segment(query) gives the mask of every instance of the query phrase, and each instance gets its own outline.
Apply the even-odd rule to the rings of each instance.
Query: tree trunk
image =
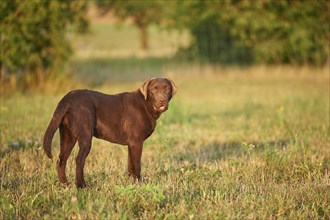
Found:
[[[139,25],[138,28],[139,26],[140,36],[140,46],[142,50],[148,50],[149,48],[148,35],[147,28],[148,30],[148,25]]]

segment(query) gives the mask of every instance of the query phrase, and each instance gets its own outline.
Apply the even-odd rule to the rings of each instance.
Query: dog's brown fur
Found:
[[[154,78],[147,81],[137,90],[133,92],[127,92],[114,95],[109,95],[94,91],[88,90],[78,90],[72,91],[65,95],[59,103],[54,113],[51,121],[45,133],[43,145],[45,152],[49,158],[52,158],[51,149],[51,143],[54,134],[59,127],[60,135],[60,152],[57,167],[57,172],[60,182],[68,183],[65,172],[67,160],[76,142],[78,141],[79,151],[76,160],[76,187],[81,188],[86,187],[83,171],[85,160],[90,151],[93,136],[102,139],[115,143],[123,145],[128,145],[128,173],[135,179],[140,179],[142,149],[144,140],[148,138],[154,130],[156,125],[156,121],[159,117],[161,113],[167,110],[169,102],[177,90],[176,86],[171,80],[164,78]]]

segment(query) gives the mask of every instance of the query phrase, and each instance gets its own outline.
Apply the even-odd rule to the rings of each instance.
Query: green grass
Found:
[[[71,184],[67,186],[59,184],[55,171],[56,162],[48,159],[44,154],[41,147],[42,136],[57,103],[63,94],[39,94],[15,95],[7,98],[1,97],[0,205],[0,219],[56,219],[60,218],[79,219],[103,218],[112,219],[140,218],[147,219],[244,219],[251,218],[268,219],[272,218],[287,219],[329,219],[330,207],[329,173],[330,163],[329,132],[329,71],[307,68],[253,67],[248,69],[221,69],[205,70],[203,75],[186,69],[171,75],[179,87],[178,93],[171,103],[169,110],[161,116],[155,132],[145,143],[142,159],[142,167],[143,183],[135,184],[126,175],[127,148],[95,139],[91,152],[86,161],[85,171],[88,188],[78,191],[74,185],[74,178],[76,147],[69,160],[67,170]],[[139,86],[138,79],[133,82],[125,82],[108,85],[104,83],[94,89],[109,93],[134,90]],[[59,151],[58,133],[54,138],[52,150],[56,156]]]

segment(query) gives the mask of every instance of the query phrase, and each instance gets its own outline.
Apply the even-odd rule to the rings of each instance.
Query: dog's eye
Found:
[[[152,93],[153,93],[157,92],[158,88],[159,87],[155,86],[150,89]]]

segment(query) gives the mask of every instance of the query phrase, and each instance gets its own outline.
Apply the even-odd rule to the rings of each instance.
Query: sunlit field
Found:
[[[54,219],[58,218],[79,219],[130,219],[134,218],[153,219],[272,219],[330,219],[330,208],[329,83],[329,69],[325,68],[279,66],[227,67],[177,63],[169,58],[132,57],[126,58],[97,57],[93,60],[82,51],[70,61],[68,68],[72,76],[73,88],[91,88],[108,94],[136,90],[145,79],[161,74],[171,78],[178,84],[179,91],[170,104],[169,110],[162,115],[152,136],[145,142],[142,158],[142,182],[136,184],[127,176],[127,147],[113,144],[94,138],[92,150],[86,160],[85,173],[87,188],[78,191],[74,184],[76,147],[68,161],[67,172],[70,185],[63,185],[58,182],[55,169],[56,161],[49,160],[43,152],[41,144],[44,132],[58,102],[68,91],[19,94],[1,97],[0,184],[0,219]],[[59,154],[59,133],[54,136],[52,148],[54,156]]]

